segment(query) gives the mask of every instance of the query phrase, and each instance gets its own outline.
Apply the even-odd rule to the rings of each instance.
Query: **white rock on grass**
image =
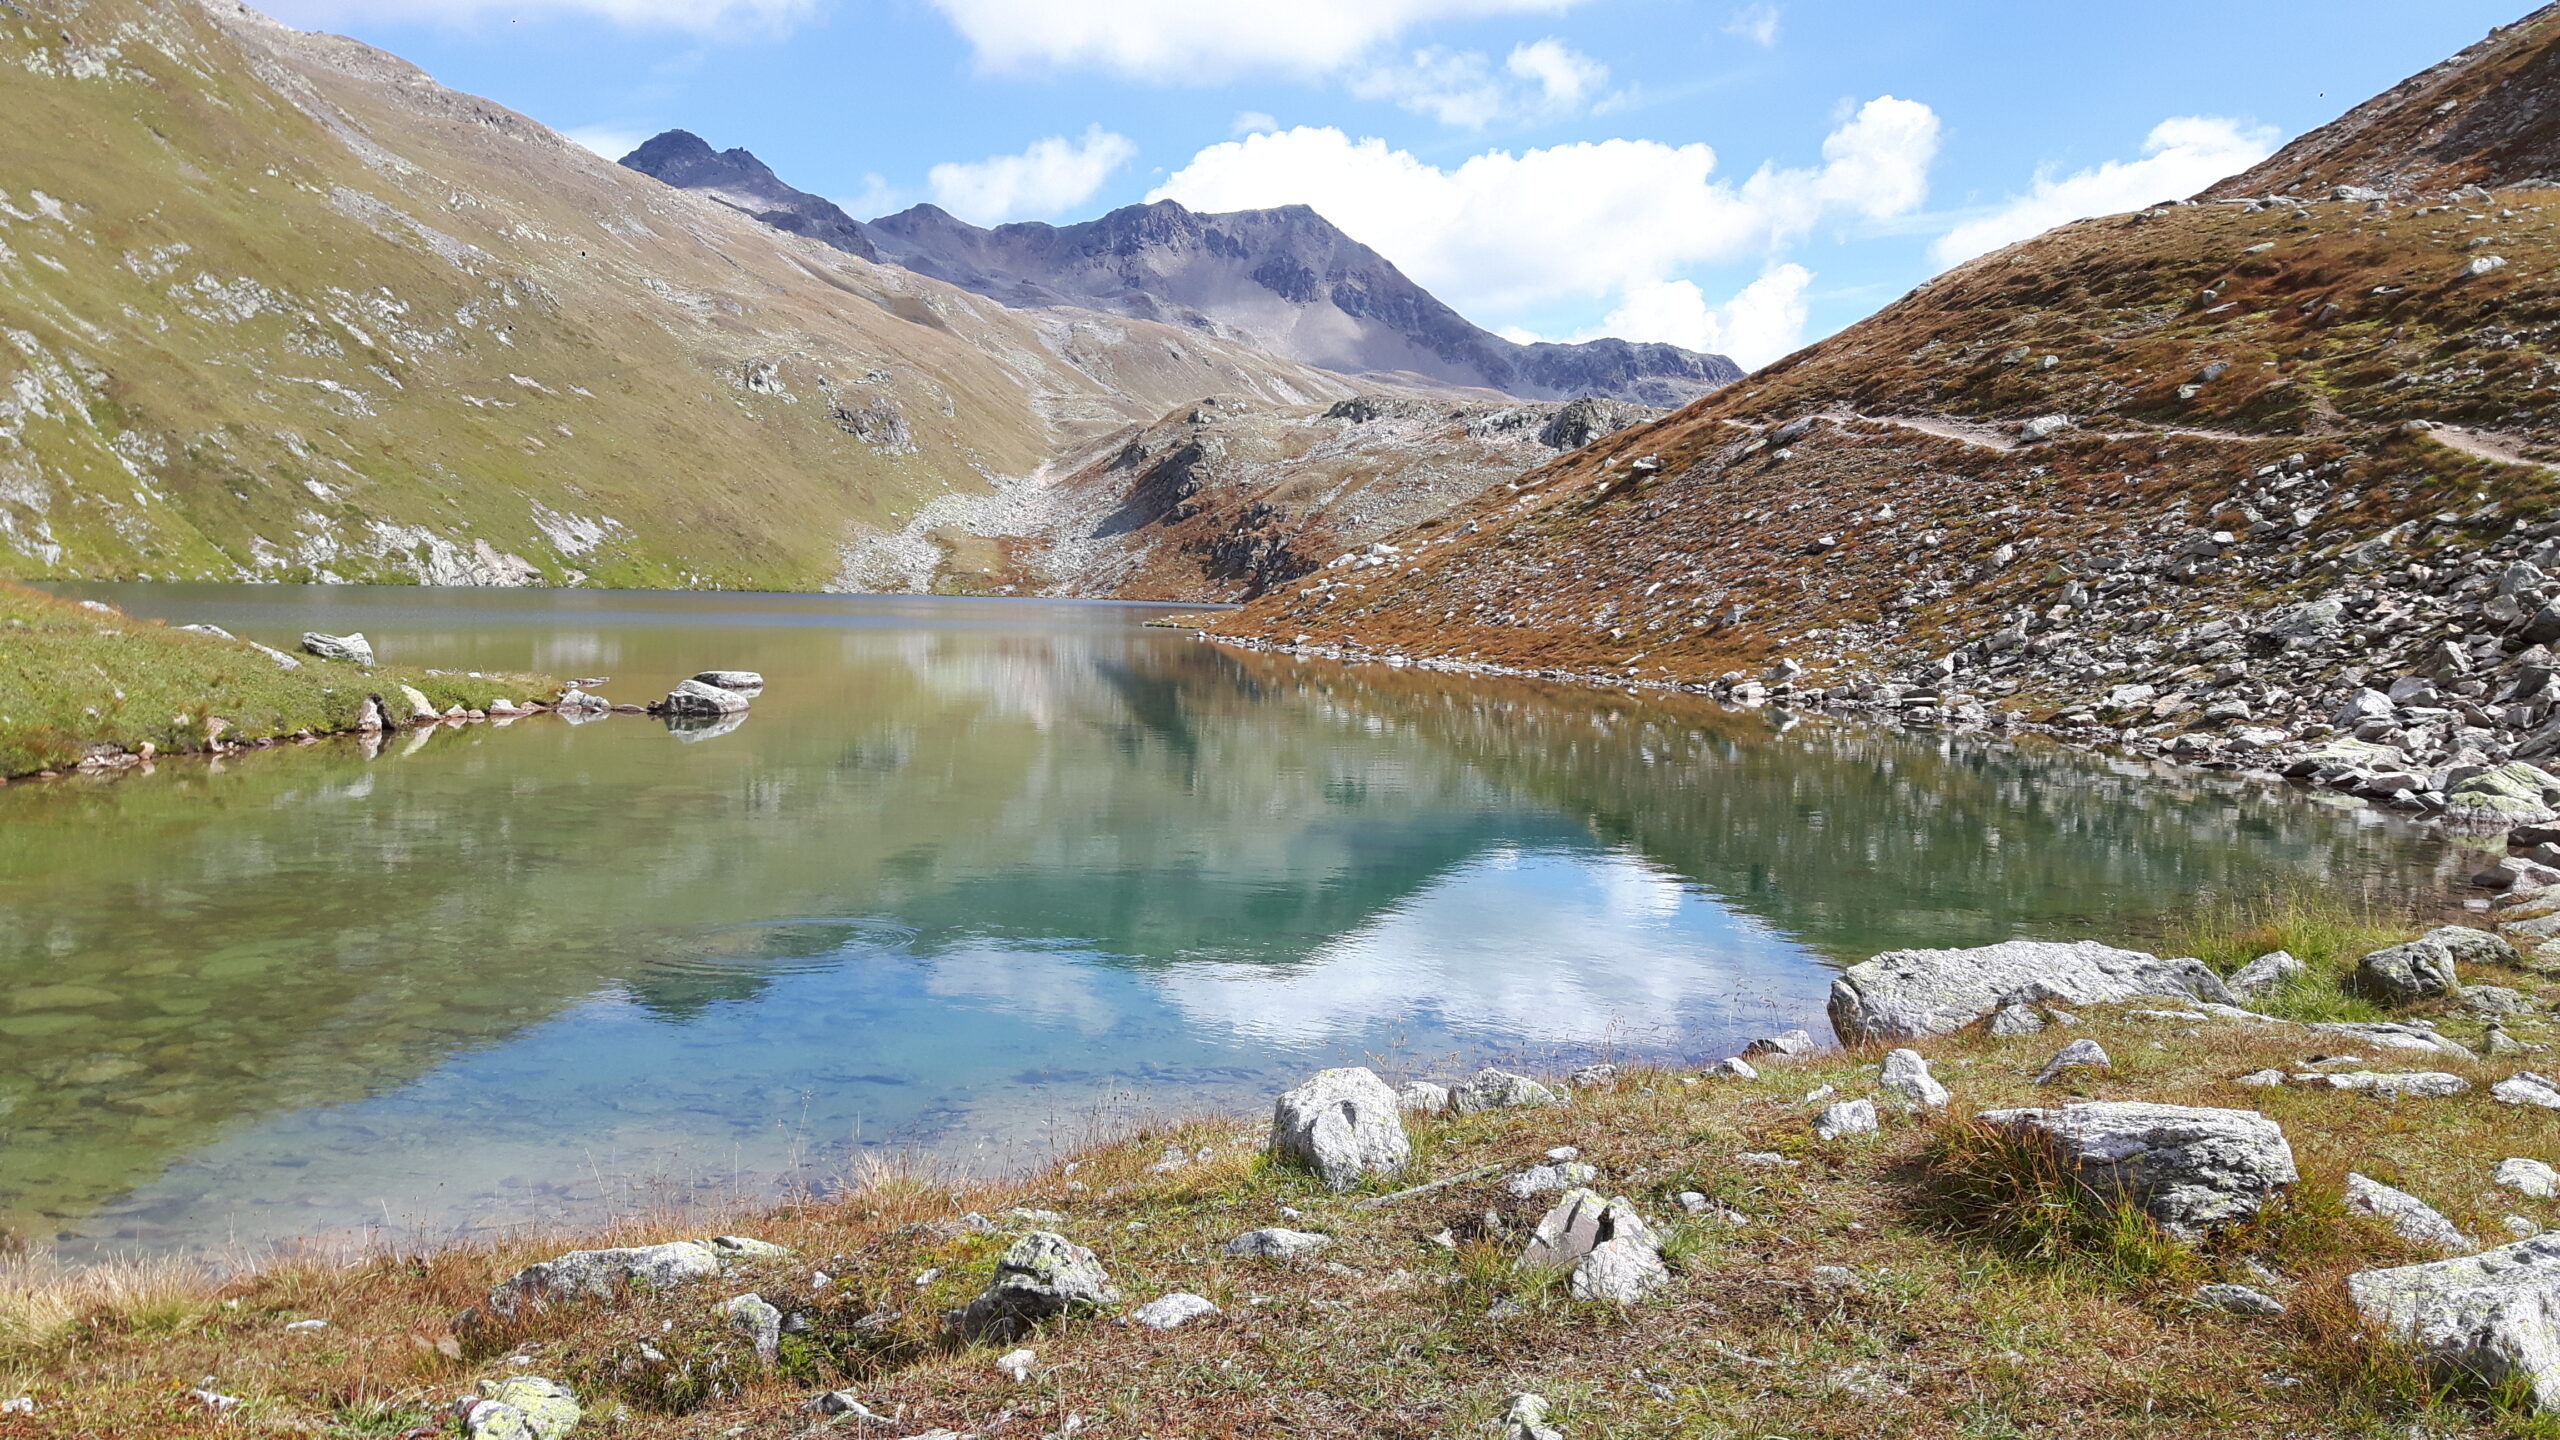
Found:
[[[1532,1393],[1521,1393],[1513,1396],[1502,1420],[1502,1440],[1562,1440],[1561,1432],[1546,1424],[1550,1406],[1543,1396]]]
[[[491,1289],[487,1309],[501,1317],[513,1317],[523,1308],[539,1309],[551,1303],[589,1299],[611,1299],[627,1287],[662,1288],[719,1274],[728,1262],[739,1259],[788,1255],[787,1249],[744,1237],[722,1236],[700,1241],[679,1241],[650,1246],[573,1251],[528,1267]]]
[[[2259,1316],[2278,1316],[2287,1312],[2282,1302],[2260,1290],[2238,1284],[2213,1283],[2200,1286],[2192,1298],[2200,1306],[2235,1314]]]
[[[2544,1162],[2527,1158],[2508,1158],[2500,1162],[2494,1173],[2495,1183],[2533,1198],[2549,1198],[2560,1194],[2560,1172]]]
[[[1814,1053],[1819,1047],[1808,1030],[1798,1029],[1756,1039],[1748,1043],[1742,1052],[1745,1057],[1800,1058]]]
[[[413,724],[432,723],[442,718],[442,712],[419,690],[404,683],[397,687],[402,704],[408,711],[407,722]]]
[[[1630,1239],[1613,1239],[1598,1244],[1576,1266],[1569,1279],[1569,1291],[1575,1299],[1630,1305],[1642,1300],[1670,1281],[1668,1270],[1654,1245]]]
[[[1270,1141],[1273,1154],[1308,1167],[1335,1190],[1346,1190],[1367,1177],[1399,1173],[1410,1160],[1410,1144],[1402,1125],[1397,1097],[1374,1072],[1362,1066],[1324,1070],[1277,1098]]]
[[[2283,986],[2295,977],[2309,973],[2308,965],[2282,949],[2257,957],[2225,979],[2225,988],[2239,1001],[2256,1000]]]
[[[1227,1242],[1221,1253],[1231,1258],[1294,1259],[1325,1249],[1333,1244],[1332,1238],[1325,1234],[1272,1227],[1247,1232]]]
[[[1759,1078],[1759,1071],[1745,1060],[1739,1057],[1728,1057],[1708,1069],[1710,1074],[1728,1078],[1755,1080]]]
[[[2037,1074],[2035,1081],[2038,1086],[2056,1083],[2074,1070],[2110,1070],[2112,1061],[2102,1046],[2094,1039],[2082,1038],[2073,1040],[2056,1051]]]
[[[1878,1088],[1897,1108],[1907,1111],[1944,1108],[1952,1100],[1951,1092],[1932,1075],[1928,1062],[1917,1051],[1905,1048],[1891,1051],[1882,1063]]]
[[[1450,1093],[1447,1087],[1432,1082],[1416,1080],[1406,1083],[1395,1092],[1400,1112],[1407,1114],[1439,1114],[1449,1109]]]
[[[2560,1109],[2560,1087],[2547,1078],[2533,1072],[2519,1072],[2514,1076],[2491,1087],[2490,1095],[2502,1103]]]
[[[1129,1317],[1133,1323],[1153,1329],[1166,1330],[1177,1328],[1195,1319],[1221,1313],[1220,1308],[1204,1297],[1188,1292],[1174,1292],[1145,1303],[1134,1310]]]
[[[948,1329],[975,1340],[1013,1338],[1040,1322],[1054,1317],[1096,1314],[1117,1305],[1122,1297],[1093,1252],[1052,1232],[1035,1231],[1018,1238],[1000,1258],[989,1286],[966,1306],[945,1316]]]
[[[2459,1076],[2444,1072],[2403,1072],[2395,1073],[2359,1071],[2314,1074],[2295,1077],[2301,1083],[2338,1090],[2366,1093],[2390,1099],[2425,1098],[2445,1098],[2468,1091],[2471,1083]]]
[[[1592,1165],[1576,1161],[1566,1161],[1561,1163],[1536,1165],[1504,1181],[1504,1190],[1516,1198],[1529,1198],[1537,1195],[1590,1184],[1598,1178],[1600,1172]]]
[[[2415,1350],[2441,1374],[2468,1376],[2495,1388],[2515,1381],[2528,1388],[2538,1411],[2560,1410],[2560,1235],[2546,1235],[2462,1257],[2348,1276],[2349,1293],[2360,1314]]]
[[[584,1415],[570,1389],[543,1377],[517,1376],[501,1380],[485,1379],[478,1382],[476,1394],[459,1407],[466,1433],[475,1440],[557,1440],[574,1429]]]
[[[2476,1243],[2441,1214],[2414,1196],[2352,1171],[2345,1177],[2346,1205],[2349,1210],[2384,1218],[2403,1239],[2452,1251],[2466,1251],[2476,1248]]]
[[[1878,1114],[1872,1100],[1857,1099],[1830,1104],[1817,1116],[1814,1126],[1816,1137],[1826,1141],[1836,1140],[1849,1136],[1874,1133],[1879,1129]]]
[[[1568,1191],[1539,1221],[1518,1262],[1519,1269],[1546,1266],[1562,1267],[1576,1264],[1597,1246],[1610,1240],[1629,1239],[1658,1248],[1658,1238],[1626,1198],[1608,1199],[1586,1188]]]
[[[2088,942],[2015,941],[1969,949],[1891,951],[1848,969],[1832,986],[1828,1010],[1836,1033],[1844,1043],[1947,1035],[2010,1007],[2052,1002],[2076,1006],[2120,1002],[2142,996],[2176,995],[2228,1004],[2232,998],[2218,975],[2198,959],[2168,959]]]
[[[2038,1138],[2094,1188],[2125,1194],[2173,1233],[2185,1235],[2255,1216],[2269,1195],[2299,1180],[2293,1156],[2280,1127],[2255,1111],[2128,1102],[2090,1102],[2049,1109],[2014,1109],[1982,1113],[1979,1122],[2020,1136]]]
[[[1450,1091],[1450,1108],[1458,1114],[1471,1114],[1501,1108],[1547,1106],[1567,1103],[1566,1098],[1553,1089],[1528,1077],[1487,1066],[1474,1077]]]
[[[1036,1352],[1027,1348],[1018,1348],[998,1357],[994,1363],[998,1370],[1016,1383],[1026,1383],[1036,1367]]]
[[[721,1311],[733,1328],[750,1337],[753,1350],[760,1360],[770,1364],[777,1356],[783,1317],[781,1311],[756,1293],[750,1292],[732,1298],[722,1304]]]
[[[322,659],[346,662],[368,667],[376,663],[374,650],[365,636],[360,632],[339,636],[307,631],[300,639],[305,652]]]
[[[2285,1071],[2275,1068],[2263,1068],[2235,1078],[2233,1083],[2245,1086],[2263,1088],[2284,1086],[2289,1078]]]

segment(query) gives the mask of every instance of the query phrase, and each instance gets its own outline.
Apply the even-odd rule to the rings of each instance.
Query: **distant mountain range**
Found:
[[[791,187],[746,149],[718,150],[680,129],[659,135],[624,157],[623,164],[675,186],[708,196],[774,226],[971,290],[1015,308],[1063,306],[1106,311],[1248,341],[1276,355],[1346,374],[1399,373],[1546,401],[1594,395],[1660,407],[1677,407],[1742,375],[1730,359],[1662,344],[1603,339],[1573,344],[1512,342],[1476,326],[1407,277],[1394,264],[1305,206],[1201,215],[1171,200],[1126,207],[1075,225],[1020,223],[982,229],[926,204],[864,224],[823,198]]]

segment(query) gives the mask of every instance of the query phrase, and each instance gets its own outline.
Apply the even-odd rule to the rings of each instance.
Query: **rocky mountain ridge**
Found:
[[[1512,342],[1475,326],[1402,273],[1394,264],[1305,206],[1202,215],[1170,200],[1123,207],[1090,221],[1061,226],[1026,221],[983,229],[928,203],[865,223],[853,221],[829,200],[788,186],[744,148],[718,152],[681,130],[662,133],[620,162],[676,187],[695,190],[778,226],[960,286],[1016,308],[1067,306],[1106,311],[1241,340],[1286,357],[1348,375],[1403,374],[1530,399],[1564,401],[1591,395],[1657,407],[1680,405],[1742,374],[1730,360],[1663,344],[1604,339],[1569,344]]]
[[[2286,769],[2415,810],[2497,809],[2472,783],[2502,760],[2560,755],[2550,650],[2560,633],[2555,464],[2560,462],[2560,286],[2552,281],[2560,217],[2534,176],[2474,167],[2441,192],[2193,201],[2067,226],[1949,272],[1874,317],[1667,418],[1600,441],[1405,537],[1392,569],[1324,571],[1217,623],[1219,633],[1286,648],[1698,688],[1744,700],[1857,706],[1924,723],[2023,726],[2233,769]],[[2546,9],[2407,93],[2429,115],[2439,93],[2554,63],[2560,20]],[[2357,134],[2429,134],[2386,105],[2341,121]],[[2532,90],[2524,113],[2478,121],[2530,133],[2548,113]],[[2377,151],[2366,162],[2403,174],[2418,167]],[[2315,133],[2297,153],[2323,153],[2341,137]]]

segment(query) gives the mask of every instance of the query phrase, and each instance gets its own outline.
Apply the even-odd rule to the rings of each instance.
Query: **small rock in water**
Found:
[[[764,686],[764,679],[759,672],[739,670],[706,670],[691,677],[693,682],[732,692],[759,692]]]
[[[717,716],[741,713],[749,709],[749,700],[738,692],[688,679],[674,688],[659,705],[659,713],[674,716]]]
[[[1219,1307],[1204,1297],[1186,1292],[1175,1292],[1141,1305],[1129,1316],[1132,1322],[1154,1329],[1165,1330],[1176,1328],[1194,1319],[1220,1313]]]
[[[347,662],[369,667],[376,663],[374,650],[365,636],[360,632],[339,636],[307,631],[300,640],[306,652],[321,659]]]

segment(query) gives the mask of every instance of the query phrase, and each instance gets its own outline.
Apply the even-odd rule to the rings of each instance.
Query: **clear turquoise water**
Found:
[[[760,669],[770,685],[742,727],[689,739],[635,716],[572,727],[549,717],[400,736],[375,756],[353,741],[0,791],[0,1218],[23,1237],[75,1251],[220,1249],[386,1229],[405,1239],[840,1182],[866,1150],[924,1151],[969,1168],[1016,1164],[1130,1114],[1259,1108],[1290,1077],[1335,1062],[1444,1076],[1496,1058],[1549,1067],[1600,1057],[1718,1057],[1747,1035],[1820,1020],[1831,968],[1893,945],[1978,943],[2016,934],[2119,937],[2205,896],[2297,883],[2406,890],[2449,863],[2426,837],[2237,781],[1598,692],[1236,654],[1142,624],[1144,608],[1020,601],[272,587],[92,586],[71,592],[288,646],[303,629],[364,630],[386,657],[443,667],[612,676],[605,694],[644,701],[702,667]]]

